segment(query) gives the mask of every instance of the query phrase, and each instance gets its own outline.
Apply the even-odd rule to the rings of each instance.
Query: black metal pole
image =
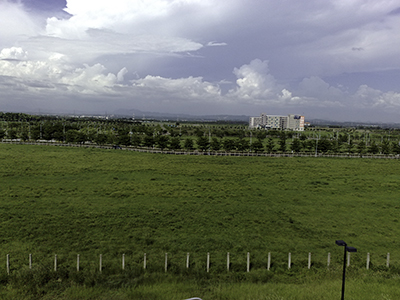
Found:
[[[344,246],[344,261],[343,270],[342,287],[342,291],[341,300],[344,300],[345,282],[345,277],[346,265],[347,259],[346,254],[347,246]]]

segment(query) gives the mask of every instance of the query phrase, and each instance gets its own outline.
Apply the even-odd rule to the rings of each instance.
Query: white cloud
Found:
[[[28,53],[21,48],[19,47],[13,47],[9,48],[5,48],[1,50],[0,55],[0,59],[4,59],[21,60],[27,60],[28,56]]]
[[[35,49],[37,58],[42,58],[50,53],[62,54],[65,60],[67,60],[71,63],[75,63],[79,64],[93,62],[98,58],[105,55],[116,55],[150,53],[166,56],[174,55],[176,53],[185,53],[188,51],[194,51],[200,49],[203,45],[181,38],[174,38],[159,36],[130,36],[108,31],[96,30],[89,30],[87,33],[87,38],[83,40],[76,40],[62,39],[54,37],[43,36],[32,38],[21,43],[28,49]],[[29,51],[31,54],[33,51]]]
[[[99,64],[91,66],[85,65],[80,68],[75,68],[70,65],[60,64],[57,60],[49,61],[10,61],[4,60],[0,62],[0,76],[5,76],[9,77],[17,82],[19,86],[32,86],[32,82],[35,82],[34,88],[38,88],[40,93],[40,88],[51,88],[57,90],[61,93],[67,91],[75,93],[92,94],[118,94],[114,89],[124,77],[128,70],[123,69],[116,75],[111,73],[107,73],[105,67]]]
[[[183,100],[187,101],[196,100],[201,102],[209,100],[216,101],[220,97],[221,93],[219,86],[210,83],[205,81],[200,77],[194,77],[174,79],[159,77],[161,76],[151,76],[149,75],[144,78],[133,81],[133,87],[145,91],[150,94],[155,93],[167,99],[174,99],[174,96],[178,102]]]
[[[124,77],[128,72],[129,71],[125,68],[121,69],[117,74],[117,78],[118,82],[122,82],[124,81]]]
[[[301,96],[305,96],[317,99],[321,101],[339,101],[345,96],[343,91],[341,89],[331,86],[319,77],[313,76],[314,77],[305,78],[300,82],[299,86],[299,90],[297,91]]]
[[[181,36],[185,27],[182,21],[183,15],[176,13],[183,9],[195,8],[203,11],[210,8],[210,1],[184,0],[115,0],[112,5],[108,2],[89,0],[84,1],[68,0],[66,11],[73,16],[68,19],[49,18],[47,21],[46,32],[48,36],[55,37],[75,42],[79,40],[88,41],[98,47],[105,48],[112,53],[147,51],[154,52],[181,52],[199,50],[203,45]]]
[[[0,1],[0,47],[6,47],[15,42],[22,36],[26,37],[36,35],[40,28],[35,19],[24,10],[22,4],[3,0],[4,1]]]
[[[212,42],[208,42],[207,45],[207,46],[211,47],[220,46],[227,46],[228,44],[223,42],[219,42],[211,41]]]
[[[265,101],[270,99],[276,97],[279,88],[275,79],[270,73],[269,75],[268,61],[262,61],[259,59],[255,59],[250,62],[250,64],[244,65],[239,68],[240,69],[235,68],[234,73],[238,79],[236,80],[237,88],[230,91],[230,96],[249,101]]]
[[[356,107],[365,108],[370,108],[377,109],[381,108],[387,110],[394,110],[398,112],[400,109],[400,94],[392,91],[386,92],[379,91],[381,90],[374,89],[366,85],[361,85],[357,91],[353,96],[353,99],[355,103]]]

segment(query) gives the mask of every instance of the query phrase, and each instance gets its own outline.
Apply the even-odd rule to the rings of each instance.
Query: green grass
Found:
[[[347,293],[370,285],[380,286],[382,277],[386,283],[370,299],[383,299],[386,290],[391,299],[398,298],[397,277],[400,260],[399,192],[400,166],[398,160],[243,157],[181,156],[138,153],[130,151],[0,144],[0,279],[8,290],[0,290],[5,295],[11,295],[28,281],[37,283],[27,293],[49,297],[55,293],[62,299],[159,299],[149,291],[163,296],[165,280],[171,276],[169,300],[197,296],[179,292],[187,287],[208,299],[307,299],[305,295],[319,292],[313,281],[303,282],[312,277],[325,289],[340,290],[342,248],[335,245],[335,239],[342,239],[359,250],[352,257]],[[12,274],[9,278],[5,273],[5,257],[10,253]],[[365,268],[366,252],[371,253],[372,270],[359,274]],[[251,252],[252,271],[246,275],[246,252]],[[121,256],[126,253],[127,274],[121,274]],[[226,274],[226,252],[231,252],[231,273]],[[58,255],[59,272],[54,275],[52,269],[54,254]],[[332,271],[326,271],[327,252],[332,252]],[[272,272],[265,270],[268,252],[272,253]],[[164,252],[169,254],[169,272],[164,274]],[[292,252],[293,270],[287,271],[287,253]],[[312,252],[313,270],[307,270],[307,252]],[[98,274],[98,255],[103,254],[103,274]],[[210,275],[205,272],[207,251],[211,256]],[[27,270],[29,252],[33,255],[34,270]],[[191,265],[189,271],[185,268],[186,252],[191,254]],[[386,270],[386,255],[390,251],[392,270]],[[142,271],[144,253],[148,253],[147,272]],[[81,273],[76,272],[76,254],[80,254]],[[274,291],[268,296],[260,296],[266,290]],[[328,296],[312,299],[335,299]],[[46,278],[35,278],[35,272]]]

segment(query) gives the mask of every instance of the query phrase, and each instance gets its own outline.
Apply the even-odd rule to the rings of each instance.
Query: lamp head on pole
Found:
[[[357,252],[357,249],[353,247],[347,246],[346,247],[347,252]]]
[[[342,240],[336,240],[336,244],[339,246],[347,246],[347,244]]]

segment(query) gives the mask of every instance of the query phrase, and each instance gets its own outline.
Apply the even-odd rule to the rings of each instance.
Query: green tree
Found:
[[[168,147],[169,141],[169,137],[165,135],[161,135],[157,137],[156,141],[157,147],[161,149],[162,150]]]
[[[386,139],[382,141],[381,146],[381,150],[382,154],[389,154],[390,152],[390,145],[388,140]]]
[[[204,136],[199,136],[196,141],[197,145],[197,148],[202,151],[204,151],[208,150],[210,145],[209,142],[208,138]]]
[[[236,140],[236,147],[238,151],[243,152],[248,151],[250,147],[249,141],[243,138],[240,138]]]
[[[291,145],[291,149],[293,152],[297,152],[296,153],[301,151],[301,143],[299,139],[295,138],[292,143]]]
[[[117,136],[117,144],[128,146],[132,143],[131,142],[130,135],[127,133],[122,133],[122,134]]]
[[[282,131],[280,135],[279,142],[279,151],[284,152],[286,152],[286,135],[284,131]]]
[[[366,151],[366,145],[364,141],[360,141],[357,146],[357,152],[358,152],[360,156]]]
[[[111,130],[106,133],[107,140],[106,143],[109,144],[116,144],[117,142],[117,137],[115,133],[115,131]]]
[[[338,140],[339,144],[347,143],[349,139],[349,137],[345,134],[340,133],[338,137]]]
[[[223,138],[224,136],[224,132],[222,130],[218,129],[213,129],[212,132],[212,134],[220,138]]]
[[[205,132],[199,128],[196,128],[195,133],[196,136],[199,137],[204,137],[204,134]]]
[[[175,150],[179,150],[183,147],[181,147],[181,142],[179,136],[174,136],[176,137],[172,137],[170,141],[170,149]]]
[[[229,152],[235,149],[236,147],[235,143],[236,144],[234,140],[230,138],[224,138],[222,142],[222,148],[227,152]]]
[[[315,152],[316,146],[316,140],[310,139],[303,141],[304,145],[303,148],[305,148],[307,152]]]
[[[391,146],[392,152],[397,155],[400,154],[400,144],[398,142],[392,141]]]
[[[318,140],[318,144],[317,149],[318,147],[318,152],[326,153],[332,149],[332,146],[331,141],[325,138],[321,138],[323,139]]]
[[[353,140],[349,139],[349,140],[346,146],[347,150],[348,153],[352,153],[353,151]]]
[[[69,143],[76,143],[78,140],[78,132],[79,134],[78,130],[74,129],[71,129],[66,132],[66,142]]]
[[[251,145],[251,150],[256,153],[261,152],[265,151],[264,150],[264,147],[262,141],[260,139],[256,139]]]
[[[331,151],[335,153],[340,152],[338,151],[339,149],[339,145],[337,141],[335,140],[336,141],[331,141]]]
[[[75,143],[76,142],[80,144],[84,144],[87,140],[86,136],[83,132],[79,131],[77,131],[76,139]]]
[[[42,124],[42,139],[47,140],[52,140],[54,137],[55,132],[57,132],[57,128],[54,126],[53,122],[47,121]]]
[[[7,138],[10,139],[17,139],[17,130],[14,128],[12,128],[8,130],[7,133]]]
[[[94,138],[94,142],[99,145],[105,145],[107,141],[107,135],[103,133],[98,133]]]
[[[28,141],[29,139],[29,133],[27,129],[25,128],[24,128],[21,133],[20,136],[20,138],[24,141]]]
[[[211,142],[210,145],[210,146],[213,151],[217,151],[221,149],[221,143],[219,139],[215,137],[213,137]]]
[[[190,138],[186,138],[188,139],[185,139],[184,145],[184,149],[188,150],[189,151],[194,149],[194,143],[192,139]]]
[[[268,133],[264,130],[260,130],[262,131],[257,131],[256,134],[257,139],[261,140],[262,141],[266,138],[267,134]]]
[[[266,149],[268,153],[272,153],[274,149],[275,145],[273,140],[272,138],[268,138],[267,144],[266,145]]]
[[[131,145],[135,147],[140,147],[142,141],[141,136],[137,134],[133,134],[131,138]]]
[[[153,136],[151,135],[145,135],[144,139],[143,140],[143,144],[145,147],[149,147],[150,148],[154,146],[155,140]]]
[[[374,154],[380,153],[379,152],[379,148],[375,141],[372,141],[370,147],[369,145],[368,152]]]
[[[31,139],[36,141],[36,140],[40,139],[40,128],[39,124],[35,124],[37,125],[31,127]]]

